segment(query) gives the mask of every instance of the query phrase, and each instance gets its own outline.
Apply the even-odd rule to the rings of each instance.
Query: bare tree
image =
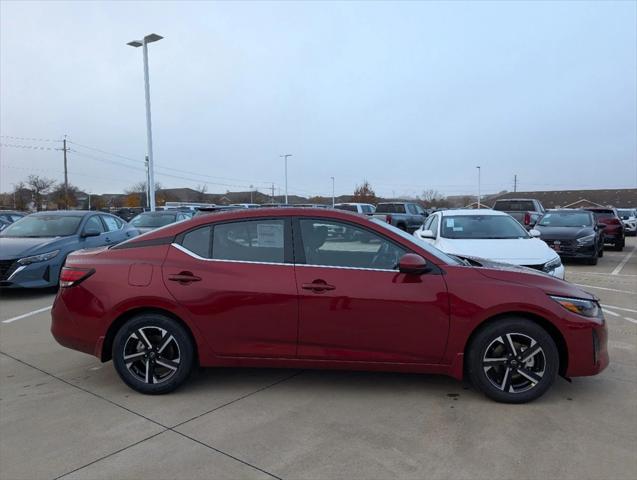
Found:
[[[352,202],[368,203],[375,203],[377,199],[376,195],[370,184],[366,179],[362,184],[356,187],[353,197]]]
[[[66,192],[63,182],[54,187],[49,196],[49,197],[56,205],[58,209],[66,209],[70,207],[74,207],[78,205],[78,201],[77,197],[80,192],[79,188],[73,185],[69,184]],[[68,195],[68,206],[67,203],[67,193]]]
[[[427,189],[422,192],[420,199],[424,203],[426,207],[438,206],[445,201],[445,196],[437,190],[433,189]]]
[[[15,184],[12,197],[13,207],[17,210],[24,211],[27,209],[27,205],[30,200],[30,192],[27,190],[24,182],[20,181],[19,183]]]
[[[202,185],[198,185],[196,189],[197,193],[197,201],[200,202],[205,202],[206,198],[206,195],[208,188],[206,184]]]
[[[55,183],[55,180],[49,178],[43,177],[36,175],[29,175],[26,183],[31,190],[33,195],[33,200],[37,211],[40,211],[42,209],[43,197],[48,193]]]

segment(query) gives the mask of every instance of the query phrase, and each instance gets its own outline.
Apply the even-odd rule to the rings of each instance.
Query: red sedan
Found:
[[[112,247],[71,253],[61,275],[61,287],[52,309],[52,333],[60,344],[113,362],[120,377],[133,389],[150,394],[167,393],[186,381],[193,365],[380,370],[445,374],[461,380],[466,374],[480,390],[496,401],[519,403],[536,399],[550,387],[558,373],[566,377],[596,375],[608,365],[607,332],[598,299],[571,284],[531,269],[499,265],[476,267],[463,260],[448,255],[383,222],[335,210],[283,208],[229,211],[168,226]]]

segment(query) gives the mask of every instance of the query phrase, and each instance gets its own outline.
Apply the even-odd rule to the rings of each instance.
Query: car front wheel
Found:
[[[552,338],[544,329],[534,322],[523,318],[510,317],[502,319],[488,325],[477,333],[468,350],[467,367],[469,377],[475,386],[493,400],[506,403],[524,403],[537,399],[547,391],[554,381],[559,369],[559,357],[556,345]]]
[[[194,349],[192,340],[186,331],[177,321],[167,316],[154,313],[146,313],[134,317],[122,326],[115,336],[113,344],[113,360],[116,371],[125,383],[135,390],[145,394],[161,394],[171,392],[181,385],[188,377],[193,366]]]

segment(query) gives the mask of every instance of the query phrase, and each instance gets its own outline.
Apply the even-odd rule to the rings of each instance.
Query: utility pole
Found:
[[[253,197],[254,191],[254,186],[252,185],[250,185],[250,203],[254,203]]]
[[[333,176],[331,176],[332,184],[332,208],[334,208],[335,204],[335,177]]]
[[[149,158],[147,154],[145,157],[146,179],[146,205],[149,209],[150,207],[150,175],[149,162]]]
[[[287,206],[288,202],[288,180],[287,169],[288,157],[292,157],[292,154],[286,154],[284,155],[280,155],[280,157],[284,158],[285,168],[285,203]]]
[[[272,183],[271,188],[271,202],[274,203],[274,192],[275,188],[274,183]]]
[[[478,209],[482,208],[481,207],[481,167],[479,166],[475,167],[478,169],[478,199],[477,201]]]
[[[69,149],[67,147],[67,135],[64,135],[63,144],[63,148],[58,150],[63,150],[64,174],[64,195],[65,209],[68,209],[69,200],[68,197],[68,180],[67,157],[67,153]]]
[[[515,174],[514,177],[514,192],[517,192],[517,174]]]

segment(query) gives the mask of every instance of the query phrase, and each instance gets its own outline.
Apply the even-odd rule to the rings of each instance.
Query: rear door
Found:
[[[178,236],[170,248],[162,269],[165,284],[172,295],[187,310],[216,355],[254,357],[294,357],[296,352],[298,321],[298,303],[291,249],[291,229],[289,220],[280,218],[264,218],[211,224],[198,227]]]
[[[300,300],[299,357],[345,361],[438,363],[444,351],[449,327],[448,301],[446,285],[438,269],[420,276],[402,274],[397,270],[398,260],[407,250],[389,239],[377,233],[346,222],[324,219],[301,218],[294,223],[296,264],[295,268]]]

